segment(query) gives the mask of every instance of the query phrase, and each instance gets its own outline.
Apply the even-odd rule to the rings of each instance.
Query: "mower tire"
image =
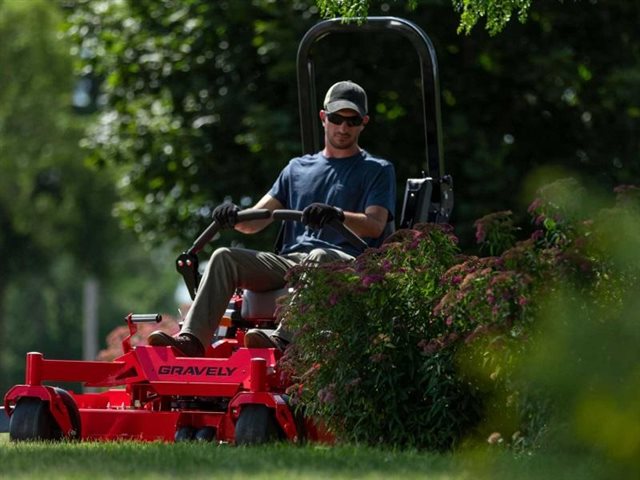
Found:
[[[194,439],[199,442],[212,442],[216,435],[216,429],[212,427],[204,427],[199,429],[195,432]]]
[[[274,417],[272,410],[264,405],[257,405],[251,404],[242,406],[238,420],[235,427],[235,439],[236,445],[255,445],[267,443],[279,440],[281,437],[281,431]]]
[[[196,430],[192,427],[188,426],[182,426],[176,430],[175,437],[174,436],[175,442],[184,442],[193,441]]]
[[[19,399],[11,416],[9,431],[11,441],[59,440],[63,436],[49,409],[49,404],[39,398],[24,397]]]
[[[25,397],[18,400],[10,419],[9,433],[11,441],[60,440],[65,436],[50,411],[49,402],[33,397]],[[66,390],[55,388],[56,393],[60,396],[66,408],[73,429],[67,437],[69,440],[79,439],[81,435],[81,427],[79,410],[72,397]]]

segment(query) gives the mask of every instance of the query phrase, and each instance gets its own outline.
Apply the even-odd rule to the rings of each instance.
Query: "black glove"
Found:
[[[212,217],[218,224],[221,229],[230,229],[234,227],[237,221],[237,215],[240,210],[238,206],[230,202],[225,202],[215,208],[213,212]]]
[[[336,219],[342,222],[345,218],[344,213],[340,208],[321,203],[312,203],[303,210],[302,215],[302,223],[307,226],[313,229],[319,229],[329,222]]]

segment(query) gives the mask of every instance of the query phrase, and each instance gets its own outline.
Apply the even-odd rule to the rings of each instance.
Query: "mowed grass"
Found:
[[[573,462],[566,458],[546,455],[517,456],[505,451],[459,454],[445,454],[377,449],[352,446],[277,445],[243,448],[224,445],[190,443],[172,444],[132,442],[106,443],[11,443],[4,433],[0,438],[0,478],[15,479],[176,479],[209,479],[222,478],[230,480],[243,479],[415,479],[440,480],[485,479],[575,479],[603,478],[600,466],[586,462]]]

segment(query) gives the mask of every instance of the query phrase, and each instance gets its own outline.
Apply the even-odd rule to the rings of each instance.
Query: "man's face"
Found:
[[[325,130],[326,141],[335,149],[344,150],[350,149],[357,144],[359,136],[368,121],[369,116],[361,117],[356,111],[349,109],[343,109],[333,113],[328,113],[323,110],[319,113]]]

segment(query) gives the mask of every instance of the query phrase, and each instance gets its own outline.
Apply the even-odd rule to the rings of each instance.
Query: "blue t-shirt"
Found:
[[[389,212],[389,223],[393,220],[395,209],[396,185],[394,167],[390,162],[370,155],[365,150],[353,156],[345,158],[328,158],[320,153],[294,158],[282,171],[270,190],[269,195],[275,198],[287,209],[302,210],[314,201],[339,207],[346,211],[363,213],[368,206],[378,206],[386,208]],[[287,222],[284,235],[281,253],[288,253],[298,251],[309,251],[314,248],[336,248],[355,256],[363,252],[346,241],[340,234],[329,227],[318,230],[308,229],[299,222]],[[380,245],[388,229],[380,238],[364,238],[371,247]]]

